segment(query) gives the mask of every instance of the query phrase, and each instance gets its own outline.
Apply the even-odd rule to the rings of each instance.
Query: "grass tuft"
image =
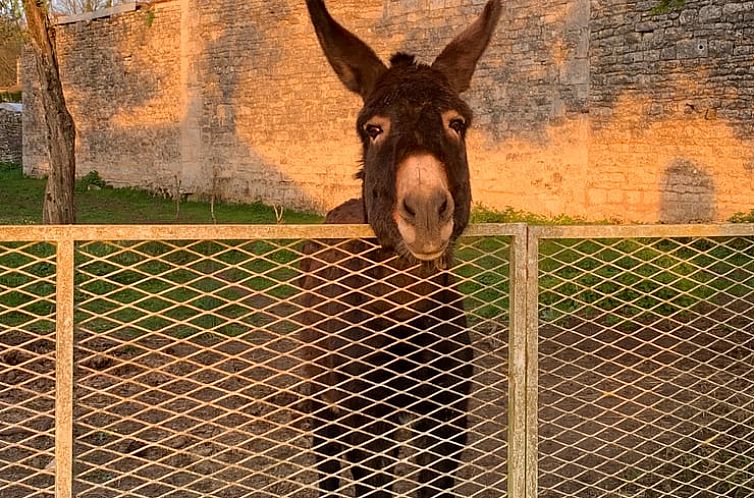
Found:
[[[492,209],[478,202],[472,210],[471,219],[471,223],[526,223],[532,225],[577,225],[618,223],[618,220],[612,219],[607,219],[595,221],[589,221],[584,218],[575,216],[571,216],[563,214],[551,217],[513,208],[509,206],[501,210]]]

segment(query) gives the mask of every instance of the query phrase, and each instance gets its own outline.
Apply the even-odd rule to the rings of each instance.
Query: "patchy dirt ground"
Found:
[[[739,303],[720,309],[706,303],[671,318],[638,319],[620,324],[608,324],[603,318],[592,321],[572,316],[541,327],[539,372],[540,498],[581,497],[608,497],[741,498],[754,496],[754,330],[749,309]]]
[[[722,310],[698,309],[669,318],[637,319],[621,324],[572,316],[543,323],[540,330],[539,497],[718,497],[741,498],[754,496],[754,323],[740,303]],[[105,334],[82,329],[77,332],[75,410],[76,493],[79,498],[198,498],[273,497],[314,498],[317,494],[309,423],[298,408],[306,393],[295,351],[299,345],[289,328],[266,327],[231,339],[205,334],[179,340],[166,334],[146,334],[125,327]],[[54,345],[50,337],[16,331],[0,333],[0,496],[4,498],[53,497]],[[497,498],[505,495],[507,468],[507,331],[486,324],[474,330],[475,372],[468,447],[458,477],[458,496]],[[396,491],[408,497],[415,471],[408,463],[399,465]]]
[[[317,496],[309,422],[299,409],[307,393],[296,357],[297,342],[292,334],[261,330],[231,339],[205,334],[178,341],[166,334],[140,334],[126,327],[104,335],[80,329],[77,333],[75,407],[75,491],[78,498],[153,497],[277,497],[308,498]],[[0,495],[4,498],[53,497],[53,466],[54,344],[48,340],[31,340],[24,332],[1,336],[6,350],[0,375],[0,445]],[[488,327],[475,333],[475,387],[470,408],[469,442],[458,477],[460,495],[496,498],[505,494],[506,454],[507,331]],[[404,478],[396,483],[396,492],[408,493],[416,476],[409,463],[404,463],[396,471]],[[401,453],[408,462],[411,452]],[[45,361],[31,360],[41,354]],[[343,496],[352,496],[352,488]]]

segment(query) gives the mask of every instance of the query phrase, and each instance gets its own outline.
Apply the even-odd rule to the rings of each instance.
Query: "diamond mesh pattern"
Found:
[[[330,294],[331,285],[341,286],[345,294],[358,277],[371,289],[379,288],[384,304],[400,293],[403,307],[378,315],[383,327],[402,325],[401,314],[430,303],[418,313],[431,317],[439,303],[436,297],[425,300],[399,283],[414,270],[402,269],[381,276],[367,255],[378,249],[368,240],[326,241],[306,253],[300,240],[186,241],[89,242],[77,244],[75,420],[75,493],[81,498],[132,497],[317,497],[318,481],[311,437],[322,416],[310,407],[320,399],[311,392],[307,369],[313,365],[301,333],[304,328],[345,324],[350,320],[347,309],[330,316],[313,314],[305,290],[322,306],[337,306],[344,294]],[[509,243],[506,237],[464,238],[456,250],[455,279],[465,307],[471,339],[471,377],[455,381],[469,383],[467,437],[454,484],[458,496],[498,498],[506,495],[508,275]],[[412,493],[422,472],[411,459],[426,438],[403,420],[397,438],[403,442],[395,461],[395,492]],[[345,452],[337,455],[343,486],[337,496],[354,496],[357,470]],[[303,260],[315,266],[320,277],[325,273],[336,276],[329,281],[308,281],[301,270]],[[427,448],[433,459],[444,459],[442,446]],[[352,255],[348,263],[331,256],[335,250]],[[438,340],[442,323],[428,330]],[[353,274],[353,258],[361,262],[360,270]],[[440,423],[437,413],[428,414],[429,421]],[[372,346],[367,338],[355,346]],[[338,353],[349,355],[346,344]]]
[[[544,498],[605,496],[616,497],[754,497],[754,260],[754,240],[742,237],[705,238],[542,240],[539,250],[539,496]]]
[[[54,485],[54,429],[55,349],[54,340],[55,318],[55,250],[52,244],[34,242],[22,243],[0,242],[0,495],[4,498],[52,497]]]

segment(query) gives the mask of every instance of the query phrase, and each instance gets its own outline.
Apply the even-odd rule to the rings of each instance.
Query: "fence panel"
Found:
[[[363,337],[335,353],[353,357],[353,348],[375,348],[372,352],[402,365],[384,367],[382,373],[425,370],[421,359],[432,352],[432,343],[442,343],[449,358],[468,345],[461,339],[442,336],[455,319],[442,316],[443,291],[421,294],[438,283],[421,272],[392,262],[371,263],[378,250],[367,227],[0,227],[0,240],[11,240],[23,233],[43,242],[1,244],[0,278],[11,287],[0,287],[1,340],[7,346],[2,373],[0,408],[3,417],[1,458],[12,465],[0,471],[0,493],[4,496],[53,496],[53,470],[58,470],[58,496],[68,495],[71,458],[65,433],[73,432],[73,495],[86,498],[127,497],[313,497],[319,494],[311,434],[327,420],[311,406],[316,402],[306,370],[316,361],[304,354],[309,344],[302,339],[302,329],[324,325],[336,339],[341,328],[355,324],[350,300],[354,289],[367,298],[365,330],[377,330],[380,341]],[[505,497],[508,484],[508,348],[511,240],[523,227],[472,227],[457,248],[453,273],[470,336],[467,376],[440,387],[431,377],[416,388],[430,397],[466,387],[466,441],[461,455],[445,455],[447,441],[432,440],[430,427],[451,425],[441,412],[425,410],[424,419],[385,416],[379,420],[401,442],[400,453],[393,455],[396,493],[411,494],[428,468],[452,456],[458,468],[453,490],[462,497]],[[58,319],[58,379],[57,448],[53,439],[54,362],[55,242],[67,253],[75,241],[75,263],[57,255],[75,284],[73,324],[64,312]],[[342,490],[332,496],[354,496],[362,482],[349,449],[335,456],[341,465]],[[394,355],[420,336],[423,342],[408,363]],[[391,389],[393,379],[357,378],[368,389]],[[369,429],[355,428],[366,438],[354,446],[371,452]],[[69,403],[65,377],[74,371],[73,409]],[[384,341],[397,327],[405,327],[397,345]],[[402,406],[396,397],[383,401],[388,410],[398,411]],[[312,314],[324,306],[337,312],[332,316]],[[303,238],[320,240],[305,251]],[[68,352],[68,333],[73,337],[73,359]],[[331,257],[337,251],[350,255],[346,260]],[[430,482],[437,492],[447,481]],[[58,285],[58,300],[69,291]],[[349,424],[343,413],[334,423]],[[420,409],[410,405],[403,415]],[[354,276],[354,260],[361,265]],[[424,451],[420,466],[415,458]]]
[[[273,227],[0,227],[0,496],[66,496],[70,466],[67,434],[73,426],[73,492],[79,497],[317,497],[313,434],[324,422],[351,423],[318,409],[309,376],[316,365],[300,332],[308,327],[355,334],[399,326],[430,341],[443,341],[442,328],[456,323],[441,311],[445,299],[418,290],[438,285],[393,262],[371,263],[379,251],[365,226]],[[470,332],[467,378],[445,386],[443,392],[468,392],[467,436],[453,488],[457,495],[479,497],[754,497],[754,229],[750,227],[564,227],[474,226],[460,242],[452,271]],[[447,448],[416,429],[417,421],[386,416],[379,421],[394,429],[403,445],[394,459],[395,492],[410,496],[419,485],[421,469],[411,458],[428,449],[428,465],[447,457]],[[335,351],[348,361],[360,347],[396,360],[407,337],[398,337],[397,345],[349,335],[351,347]],[[357,496],[358,469],[345,449],[335,455],[345,487],[333,496]],[[392,388],[391,380],[362,375],[366,391]],[[75,279],[75,311],[70,324],[67,291],[57,283]],[[460,334],[445,343],[450,358],[468,345]],[[449,422],[435,411],[424,409],[427,428]],[[74,407],[67,406],[67,374],[74,371]],[[401,368],[417,372],[423,363],[410,355]],[[371,451],[368,440],[355,438],[352,447]],[[387,397],[384,406],[397,410],[399,403]],[[354,306],[375,320],[362,322]],[[73,335],[73,359],[65,339]]]
[[[584,229],[566,228],[539,229],[538,431],[539,497],[754,497],[754,242],[749,227],[735,228],[695,227],[591,228],[585,239]]]

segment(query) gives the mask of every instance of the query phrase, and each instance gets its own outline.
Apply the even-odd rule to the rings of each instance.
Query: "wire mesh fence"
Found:
[[[749,236],[659,236],[637,233],[631,238],[610,236],[606,228],[602,238],[568,238],[569,231],[562,229],[550,240],[545,232],[539,242],[539,406],[539,497],[754,497],[754,260],[754,239]]]
[[[53,458],[52,419],[54,379],[54,263],[48,275],[29,268],[55,261],[54,244],[45,243],[44,259],[35,255],[37,244],[5,244],[0,250],[0,278],[13,280],[22,272],[19,289],[0,292],[0,327],[8,327],[18,313],[28,313],[23,331],[0,336],[13,355],[28,349],[39,354],[8,368],[9,354],[3,356],[0,413],[4,414],[0,431],[0,496],[31,496],[28,491],[53,493],[52,471],[73,473],[70,494],[81,497],[315,497],[320,493],[313,436],[324,423],[348,425],[348,413],[339,412],[337,420],[327,419],[311,406],[325,399],[314,394],[309,368],[317,359],[306,355],[306,329],[328,330],[333,337],[354,331],[353,311],[338,306],[357,294],[370,297],[361,305],[369,334],[329,352],[342,356],[379,354],[394,363],[380,366],[381,375],[418,379],[422,356],[442,337],[449,320],[428,323],[442,303],[415,290],[432,280],[415,268],[398,268],[390,260],[372,263],[376,247],[366,227],[347,229],[348,239],[338,227],[307,227],[304,238],[329,237],[307,245],[293,228],[186,230],[150,228],[147,234],[102,228],[95,235],[78,226],[66,235],[75,242],[73,358],[72,469]],[[443,446],[426,445],[428,430],[416,429],[418,406],[404,406],[395,398],[380,400],[390,414],[371,414],[361,420],[386,427],[383,435],[398,443],[376,455],[388,457],[393,491],[408,495],[422,482],[421,455],[453,461],[454,491],[462,496],[495,497],[506,495],[510,229],[503,229],[466,237],[458,244],[452,279],[467,322],[468,343],[443,343],[453,349],[468,348],[468,377],[453,381],[464,384],[463,452],[445,456]],[[342,486],[332,496],[353,496],[367,480],[361,469],[370,462],[353,458],[354,448],[335,454]],[[35,384],[42,382],[48,403],[40,407],[40,387],[17,389],[7,377],[21,368]],[[421,334],[428,334],[429,342],[416,348],[413,363],[399,365],[395,354]],[[362,372],[359,389],[390,389],[393,379]],[[427,412],[425,425],[445,424],[440,412]],[[423,381],[424,388],[453,391],[456,386],[434,384],[431,378]],[[414,319],[399,338],[395,332],[408,312]],[[354,259],[362,263],[357,284],[352,277]],[[372,449],[366,440],[354,446],[369,456]],[[311,276],[338,275],[312,285]],[[39,301],[47,306],[39,317],[33,319]],[[333,251],[349,255],[347,260],[331,258]],[[18,415],[7,429],[5,413]],[[29,366],[46,360],[44,371]],[[46,425],[30,422],[44,414]],[[353,379],[330,385],[338,390]],[[326,317],[311,313],[327,307]]]
[[[322,469],[339,482],[333,496],[434,496],[446,492],[465,497],[754,497],[754,233],[751,227],[533,227],[472,225],[458,245],[452,269],[438,273],[385,258],[366,227],[1,227],[0,234],[0,487],[1,497],[318,497]]]
[[[34,497],[51,497],[54,484],[54,419],[55,359],[54,331],[56,266],[54,245],[43,242],[0,242],[0,496],[11,498]]]

